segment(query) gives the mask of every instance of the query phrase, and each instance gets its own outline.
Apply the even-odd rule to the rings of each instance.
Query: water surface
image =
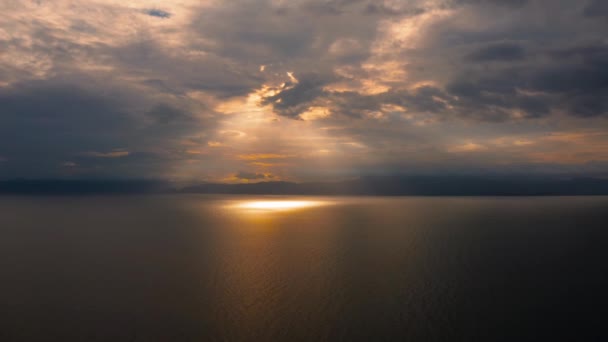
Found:
[[[382,340],[439,341],[605,340],[606,298],[608,197],[457,198],[421,197],[388,198],[219,196],[179,195],[172,196],[76,197],[0,197],[0,341],[327,341]]]

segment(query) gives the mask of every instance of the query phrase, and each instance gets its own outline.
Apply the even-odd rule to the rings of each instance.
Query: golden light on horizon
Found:
[[[253,200],[249,201],[243,201],[236,204],[230,207],[251,211],[259,211],[263,212],[272,211],[291,211],[299,209],[314,207],[319,206],[326,204],[327,203],[322,201],[306,200]]]

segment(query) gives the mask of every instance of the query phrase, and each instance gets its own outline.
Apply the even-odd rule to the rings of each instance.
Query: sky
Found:
[[[372,175],[483,174],[608,176],[608,1],[600,0],[234,0],[230,1],[2,0],[0,8],[0,179],[29,178],[136,178],[237,183],[272,181],[299,181],[340,180]]]

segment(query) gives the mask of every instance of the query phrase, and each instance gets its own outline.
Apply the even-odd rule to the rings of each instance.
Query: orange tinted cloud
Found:
[[[291,157],[288,155],[279,154],[271,153],[258,153],[256,154],[243,154],[238,156],[238,159],[242,160],[253,161],[257,160],[276,159],[283,159]]]

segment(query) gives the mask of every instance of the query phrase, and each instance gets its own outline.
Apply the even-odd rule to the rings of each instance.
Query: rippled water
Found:
[[[608,336],[603,327],[608,313],[606,302],[608,242],[608,197],[514,198],[332,198],[217,196],[178,195],[152,197],[0,197],[0,341],[300,341],[406,340],[415,341],[487,341],[556,340],[601,341]]]

